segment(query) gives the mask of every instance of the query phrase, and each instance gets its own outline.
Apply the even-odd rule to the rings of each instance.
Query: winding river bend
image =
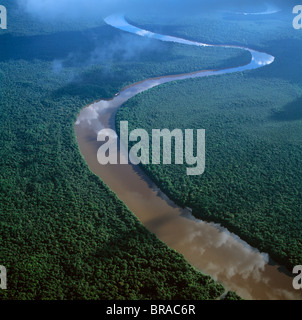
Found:
[[[108,128],[115,129],[115,116],[118,109],[129,99],[139,93],[161,84],[177,80],[211,76],[255,69],[271,64],[274,60],[273,56],[247,48],[227,45],[224,48],[238,48],[249,51],[252,59],[248,65],[220,70],[205,70],[187,74],[160,77],[146,80],[125,88],[111,100],[102,100],[94,103],[82,110],[78,117],[75,127],[76,135],[80,150],[91,170],[103,180],[117,195],[149,230],[170,247],[183,254],[188,261],[198,269],[218,280],[229,290],[233,290],[246,299],[302,299],[302,294],[293,289],[291,275],[287,274],[285,269],[271,261],[268,255],[253,248],[232,233],[218,225],[195,219],[189,209],[181,209],[165,196],[139,168],[131,165],[100,165],[97,160],[97,151],[101,144],[97,139],[97,134],[101,129]],[[129,24],[123,15],[113,15],[105,19],[106,23],[121,30],[154,39],[196,46],[215,46],[174,37],[162,35],[138,28]],[[118,151],[120,157],[126,157],[122,152]]]

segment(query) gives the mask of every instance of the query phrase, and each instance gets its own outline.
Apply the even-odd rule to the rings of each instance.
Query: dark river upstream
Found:
[[[82,110],[78,117],[75,128],[78,143],[82,154],[92,172],[99,176],[151,232],[155,233],[160,240],[183,255],[193,266],[222,283],[226,289],[235,291],[245,299],[302,299],[302,294],[298,291],[294,290],[292,284],[292,276],[281,266],[272,262],[267,253],[262,253],[247,244],[238,237],[219,225],[198,220],[193,217],[189,209],[183,209],[177,206],[163,194],[138,166],[120,164],[116,165],[100,165],[97,159],[97,151],[101,145],[97,140],[97,135],[100,130],[107,128],[115,130],[115,116],[118,109],[129,99],[139,93],[161,84],[177,80],[218,75],[260,68],[274,62],[274,56],[247,48],[226,45],[225,48],[238,48],[249,51],[251,55],[250,63],[244,66],[220,70],[199,71],[193,73],[155,78],[136,83],[124,89],[110,101],[102,100],[94,103]],[[129,24],[122,15],[113,15],[105,19],[106,23],[116,28],[139,35],[163,41],[167,41],[203,47],[209,45],[169,36],[161,35],[138,28]],[[126,157],[123,153],[118,151],[120,157]]]

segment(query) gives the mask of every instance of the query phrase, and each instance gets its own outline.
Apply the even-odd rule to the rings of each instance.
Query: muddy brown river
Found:
[[[293,278],[283,267],[271,261],[268,254],[260,252],[243,241],[238,237],[219,225],[198,220],[193,217],[189,209],[182,209],[177,206],[162,193],[142,171],[139,167],[131,165],[102,165],[98,163],[97,152],[102,142],[97,142],[97,134],[101,129],[108,128],[115,129],[115,116],[118,109],[129,99],[139,93],[166,82],[191,78],[210,76],[259,68],[272,63],[275,58],[267,54],[241,47],[251,53],[251,62],[245,66],[221,70],[199,71],[194,73],[161,77],[147,80],[133,85],[124,89],[110,101],[104,100],[94,103],[82,110],[78,117],[75,128],[79,148],[91,171],[98,175],[151,232],[155,233],[159,239],[180,253],[194,266],[200,271],[209,275],[223,284],[226,289],[235,291],[245,299],[302,299],[302,293],[293,289],[292,282]],[[131,26],[121,14],[108,17],[105,21],[109,24],[124,31],[164,41],[169,41],[198,46],[205,46],[206,44],[191,41],[157,34]],[[126,157],[122,152],[118,151],[118,157]]]

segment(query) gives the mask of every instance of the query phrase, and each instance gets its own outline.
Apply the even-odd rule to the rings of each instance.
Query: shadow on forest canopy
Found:
[[[279,111],[274,111],[270,118],[274,121],[292,121],[301,120],[302,118],[302,97],[301,97],[284,106],[283,110]]]

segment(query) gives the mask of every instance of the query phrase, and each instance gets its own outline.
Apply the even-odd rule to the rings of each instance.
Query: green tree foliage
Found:
[[[229,291],[225,297],[224,300],[230,301],[233,300],[233,301],[236,300],[234,301],[239,300],[243,300],[242,298],[238,296],[235,292]]]
[[[97,99],[111,97],[123,87],[136,81],[165,74],[188,72],[206,68],[230,66],[236,61],[247,62],[250,56],[237,50],[199,48],[189,48],[180,45],[157,43],[153,46],[144,39],[130,35],[125,38],[130,42],[139,40],[144,49],[137,55],[127,56],[122,47],[111,53],[107,49],[114,47],[124,36],[121,32],[103,25],[96,28],[78,31],[64,24],[64,33],[57,26],[38,25],[42,22],[19,18],[14,20],[15,29],[9,29],[6,34],[0,35],[0,138],[0,264],[6,266],[8,273],[8,291],[0,291],[0,299],[215,299],[223,293],[223,287],[190,266],[181,255],[170,249],[147,231],[130,211],[125,206],[89,169],[80,154],[74,134],[74,123],[81,108]]]
[[[144,128],[151,134],[152,128],[206,129],[206,171],[202,176],[186,176],[186,165],[154,165],[142,166],[145,171],[167,195],[182,207],[191,207],[196,217],[210,221],[219,222],[260,250],[268,253],[276,260],[289,268],[302,262],[302,176],[301,172],[302,162],[301,131],[302,117],[301,108],[302,84],[298,65],[302,64],[300,50],[302,43],[293,29],[286,26],[284,18],[279,20],[262,21],[259,27],[259,20],[234,22],[227,26],[227,22],[221,22],[230,31],[232,24],[237,31],[224,39],[224,43],[234,42],[248,34],[248,41],[264,51],[272,54],[277,58],[273,64],[262,69],[240,73],[170,83],[154,88],[131,99],[118,111],[117,122],[128,119],[131,130],[135,128]],[[206,27],[207,20],[203,23],[197,21],[195,26],[187,29],[183,26],[174,29],[173,34],[180,36],[189,36],[200,41],[212,34]],[[170,28],[165,29],[161,26],[153,26],[153,31],[158,29],[163,33],[172,32]],[[219,34],[213,33],[213,41],[218,43],[222,40]],[[283,30],[273,35],[272,30]],[[260,26],[263,31],[258,40]],[[265,37],[271,41],[262,42]]]

